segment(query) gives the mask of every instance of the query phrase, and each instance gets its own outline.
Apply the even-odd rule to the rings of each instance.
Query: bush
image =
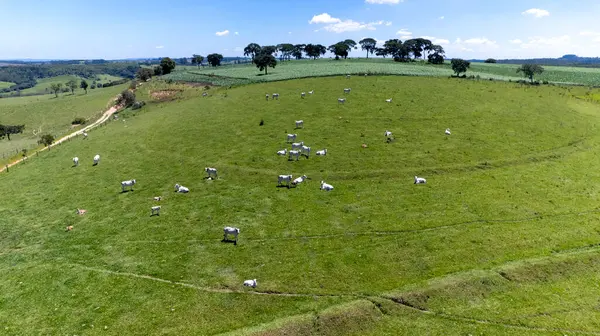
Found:
[[[81,117],[78,117],[74,119],[71,124],[74,125],[82,125],[86,123],[86,119]]]
[[[550,83],[546,80],[545,80],[542,82],[544,85],[548,85]]]
[[[497,62],[496,60],[492,58],[489,58],[485,60],[484,63],[497,63]]]
[[[132,110],[136,110],[141,108],[146,104],[145,101],[138,101],[134,102],[131,108]]]
[[[90,87],[91,89],[95,89],[96,87],[95,83],[94,85],[93,83]]]
[[[43,134],[38,142],[38,144],[42,144],[46,146],[48,146],[52,144],[53,143],[55,139],[53,135],[49,134]]]
[[[103,86],[103,84],[101,83],[97,83],[96,87],[97,85],[97,88],[102,88]]]
[[[124,107],[128,107],[134,104],[136,98],[134,93],[130,90],[124,90],[119,96],[116,101],[117,105],[123,105]]]

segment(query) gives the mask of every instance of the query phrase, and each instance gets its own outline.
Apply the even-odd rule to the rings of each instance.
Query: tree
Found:
[[[347,39],[341,42],[345,44],[351,49],[354,48],[356,48],[357,43],[353,40],[351,39]]]
[[[445,60],[444,57],[445,52],[442,46],[438,45],[432,45],[432,46],[428,48],[430,52],[428,56],[428,62],[432,64],[443,64]]]
[[[293,45],[289,43],[281,43],[283,44],[279,44],[277,47],[280,53],[280,60],[290,59],[294,50],[294,45]]]
[[[544,68],[541,66],[537,64],[523,64],[522,66],[517,69],[517,73],[521,73],[522,72],[525,77],[530,79],[530,80],[533,84],[533,79],[534,75],[538,74],[542,74],[544,72]]]
[[[120,95],[118,97],[116,103],[119,107],[120,106],[128,107],[134,104],[136,98],[135,93],[131,90],[127,89],[127,90],[122,91]]]
[[[194,64],[197,65],[199,67],[202,63],[204,59],[204,57],[203,56],[194,54],[192,57],[191,61],[194,66]]]
[[[497,62],[496,60],[492,58],[489,58],[485,60],[484,63],[497,63]]]
[[[466,73],[468,68],[470,67],[470,62],[462,59],[452,59],[451,62],[452,69],[456,74],[458,76],[462,73]]]
[[[54,141],[54,136],[50,134],[43,134],[38,142],[40,144],[46,145],[45,146],[47,147],[51,145]]]
[[[153,68],[154,76],[161,76],[163,74],[163,70],[161,66],[156,66]]]
[[[219,66],[220,66],[221,62],[221,61],[223,58],[224,57],[220,54],[214,53],[208,55],[207,58],[208,63],[214,67]]]
[[[75,80],[71,79],[65,83],[65,87],[69,89],[70,90],[72,94],[74,94],[74,90],[78,87],[77,82]]]
[[[51,91],[55,94],[56,97],[58,97],[58,93],[62,90],[62,83],[52,83],[50,86]]]
[[[305,50],[306,45],[302,44],[298,44],[293,46],[292,56],[296,58],[297,59],[302,59],[302,54]]]
[[[382,56],[384,58],[389,54],[385,48],[375,48],[375,55],[378,56]]]
[[[260,70],[261,71],[265,70],[265,75],[267,75],[267,68],[270,67],[275,68],[277,61],[275,57],[270,52],[271,50],[267,48],[266,50],[261,51],[254,57],[253,61]]]
[[[0,139],[4,138],[6,136],[10,142],[10,136],[12,134],[18,134],[23,133],[23,131],[25,127],[25,125],[1,125],[0,123]]]
[[[148,68],[141,68],[137,71],[136,76],[140,81],[144,82],[152,78],[154,72],[152,69]]]
[[[406,62],[410,60],[409,55],[410,57],[410,49],[398,39],[390,39],[385,42],[383,47],[387,55],[391,55],[395,61],[400,62]]]
[[[264,46],[259,50],[255,56],[259,54],[258,53],[267,53],[272,55],[276,55],[278,48],[275,46]]]
[[[341,57],[347,57],[350,47],[343,41],[342,41],[328,47],[328,50],[336,56],[335,59],[337,60]]]
[[[250,43],[244,49],[244,56],[251,56],[252,59],[254,59],[255,55],[259,53],[261,50],[261,46],[256,43]],[[212,64],[210,61],[208,62]]]
[[[176,65],[176,64],[172,59],[168,57],[165,57],[161,59],[160,66],[162,69],[162,74],[166,74],[165,75],[170,73],[175,69]]]
[[[87,90],[89,85],[88,84],[86,80],[81,80],[80,84],[80,88],[85,90],[86,95],[87,94]]]
[[[318,58],[322,55],[323,55],[327,52],[327,48],[324,46],[320,44],[307,44],[305,47],[305,52],[307,56],[311,57],[316,60],[316,58]]]
[[[376,50],[376,46],[377,42],[375,39],[371,38],[365,38],[359,41],[360,46],[361,44],[361,49],[367,51],[367,58],[369,57],[369,53],[374,54],[372,53]]]
[[[178,59],[179,64],[183,65],[187,65],[188,61],[187,58],[183,57],[183,58]]]

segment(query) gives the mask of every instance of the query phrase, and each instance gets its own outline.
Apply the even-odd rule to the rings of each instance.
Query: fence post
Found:
[[[6,171],[9,172],[9,167],[7,163],[6,165],[5,168],[6,166]]]

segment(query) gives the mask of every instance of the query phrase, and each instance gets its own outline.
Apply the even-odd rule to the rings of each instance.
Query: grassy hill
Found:
[[[87,96],[82,90],[76,91],[74,96],[69,93],[65,95],[61,94],[58,98],[48,95],[23,97],[7,98],[0,99],[0,118],[2,123],[10,125],[19,125],[24,124],[26,127],[24,133],[11,136],[11,141],[4,139],[0,140],[0,164],[5,163],[24,148],[30,150],[37,146],[39,135],[34,135],[33,131],[40,133],[50,133],[57,137],[73,130],[71,123],[75,117],[90,118],[105,110],[110,101],[120,92],[127,87],[127,84],[95,90],[89,90]]]
[[[424,334],[549,335],[597,331],[596,277],[599,258],[597,222],[600,176],[597,169],[599,144],[599,105],[576,98],[579,88],[521,87],[512,83],[419,77],[355,76],[305,79],[208,90],[210,96],[201,98],[201,89],[157,82],[138,89],[138,98],[150,102],[142,110],[125,112],[121,120],[91,132],[89,139],[66,143],[0,175],[0,187],[8,197],[0,205],[0,266],[6,270],[0,278],[0,320],[9,333],[95,334],[244,335],[407,335]],[[314,150],[328,148],[328,155],[293,162],[275,155],[291,131]],[[311,179],[293,189],[276,187],[278,174],[308,175]],[[223,226],[238,226],[241,230],[238,246],[221,242]],[[219,168],[219,180],[205,180],[204,166]],[[134,192],[121,193],[120,181],[136,178]],[[353,88],[344,105],[335,102],[345,87]],[[189,187],[190,194],[173,193],[175,182]],[[321,179],[335,186],[331,193],[318,190]],[[256,291],[241,286],[244,280],[257,278]],[[161,216],[150,217],[150,206],[161,204]],[[393,131],[396,141],[385,143],[383,131]],[[265,102],[264,94],[278,92],[282,98]],[[427,178],[426,185],[413,185],[414,175]],[[293,130],[296,119],[304,119],[305,129]],[[102,156],[99,166],[91,166],[95,153]],[[71,168],[73,156],[80,157],[80,167]],[[298,93],[311,90],[316,92],[302,100]],[[76,207],[89,210],[85,216],[76,216]],[[163,201],[154,203],[151,197],[162,195]]]
[[[11,82],[6,82],[0,81],[0,89],[8,88],[9,87],[15,84]]]
[[[178,66],[175,72],[164,77],[175,80],[195,82],[205,82],[220,85],[242,84],[308,77],[354,74],[385,74],[419,76],[430,76],[447,77],[453,74],[449,63],[442,65],[432,65],[421,62],[405,63],[394,62],[389,59],[366,59],[362,58],[337,61],[330,59],[292,61],[281,62],[273,69],[269,68],[266,76],[253,65],[230,65],[216,68],[208,67]],[[546,71],[535,79],[556,83],[589,85],[594,86],[600,85],[600,69],[594,68],[566,67],[558,66],[544,66]],[[519,65],[509,64],[496,64],[472,63],[467,75],[478,76],[482,79],[487,80],[491,78],[495,80],[514,81],[524,78],[515,72]]]
[[[52,94],[52,91],[50,90],[50,86],[55,83],[59,83],[64,84],[70,80],[74,80],[79,83],[83,78],[77,76],[67,75],[61,75],[63,76],[58,76],[40,79],[37,80],[37,83],[34,87],[27,89],[21,91],[22,94]],[[123,78],[109,75],[99,75],[95,78],[85,78],[90,86],[94,81],[104,84],[108,82],[118,80]],[[77,90],[82,90],[78,88]]]

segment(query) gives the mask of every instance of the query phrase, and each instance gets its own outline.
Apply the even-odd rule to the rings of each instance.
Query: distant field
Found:
[[[111,99],[127,86],[126,84],[97,90],[89,90],[87,96],[82,90],[76,91],[75,96],[69,95],[61,95],[57,98],[49,95],[32,96],[26,97],[4,98],[0,99],[0,119],[3,124],[25,124],[26,128],[24,134],[11,135],[11,142],[6,139],[0,140],[0,164],[8,160],[8,154],[12,155],[24,148],[35,146],[39,136],[33,135],[33,130],[44,133],[50,133],[56,136],[64,135],[71,130],[71,121],[76,117],[88,118],[98,114],[106,108]]]
[[[0,81],[0,89],[8,88],[12,86],[13,85],[15,85],[15,83],[10,82],[6,82]]]
[[[275,69],[269,68],[266,76],[253,65],[229,65],[215,68],[210,67],[178,66],[175,72],[163,77],[175,80],[195,82],[206,82],[218,85],[231,85],[273,81],[298,78],[350,74],[380,74],[447,77],[453,74],[449,63],[442,65],[432,65],[421,62],[407,63],[400,63],[394,62],[389,59],[356,59],[336,61],[331,59],[307,60],[279,62]],[[591,68],[547,66],[543,75],[535,77],[541,81],[546,80],[550,82],[558,83],[592,85],[600,85],[600,69]],[[515,72],[519,65],[472,63],[467,75],[479,76],[483,79],[506,80],[517,80],[524,78]]]
[[[29,94],[33,93],[38,94],[51,94],[50,86],[55,83],[61,83],[64,85],[68,81],[72,79],[79,83],[82,79],[81,77],[69,75],[62,75],[64,76],[59,76],[40,79],[37,80],[37,84],[33,87],[28,89],[22,90],[22,94]],[[94,81],[104,84],[108,82],[118,80],[123,78],[115,76],[107,75],[98,75],[97,79],[95,78],[87,78],[85,79],[88,83],[91,86]],[[76,90],[80,90],[79,88]]]

